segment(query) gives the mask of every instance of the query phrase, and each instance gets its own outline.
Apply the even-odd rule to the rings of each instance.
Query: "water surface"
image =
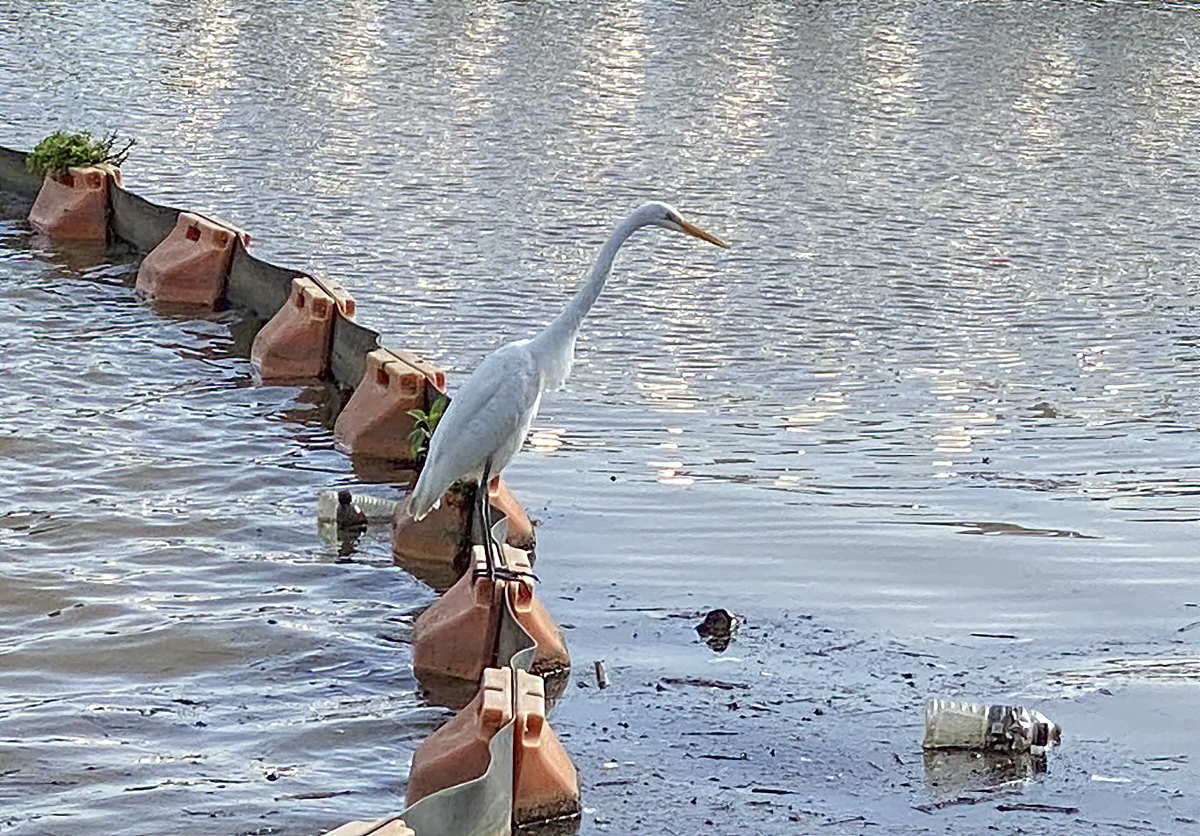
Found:
[[[770,652],[786,637],[848,630],[879,653],[932,641],[948,666],[1001,666],[994,690],[1060,700],[1058,711],[1093,716],[1049,684],[1079,656],[1193,654],[1199,593],[1200,237],[1200,14],[1163,3],[628,3],[14,2],[0,11],[0,141],[24,149],[57,127],[116,129],[139,140],[124,170],[128,187],[153,200],[221,216],[252,231],[257,256],[339,278],[386,341],[443,363],[452,389],[491,347],[537,329],[570,294],[611,225],[645,198],[663,198],[736,245],[726,252],[652,230],[633,239],[585,327],[567,389],[546,397],[530,446],[509,469],[508,482],[538,520],[543,594],[580,660],[621,658],[644,681],[671,667],[736,666],[691,642],[687,619],[668,617],[648,642],[645,608],[677,615],[725,605],[757,625],[744,656],[799,677],[814,657]],[[410,751],[442,715],[416,703],[404,631],[433,593],[389,564],[385,532],[372,532],[348,565],[315,536],[316,492],[359,480],[333,446],[315,392],[256,387],[223,322],[164,318],[138,305],[125,286],[136,258],[51,246],[12,216],[0,228],[4,342],[0,610],[4,833],[119,833],[134,810],[147,830],[307,832],[399,805]],[[585,833],[635,827],[608,784],[586,730],[606,704],[580,687],[558,720],[585,777]],[[1145,694],[1157,716],[1190,723],[1194,676],[1168,695],[1134,681],[1118,693],[1125,731],[1104,727],[1132,752],[1155,758],[1132,715]],[[1170,833],[1175,816],[1200,818],[1194,787],[1176,800],[1149,776],[1149,825]],[[1097,751],[1077,742],[1032,793],[1071,792]],[[914,687],[882,701],[899,717],[880,727],[903,761],[911,755]],[[866,767],[860,797],[901,799],[882,825],[919,803],[920,791],[875,783]],[[788,829],[740,796],[723,815],[746,831]],[[1131,821],[1143,793],[1098,783],[1124,800],[1106,820]],[[795,718],[765,714],[748,729],[783,735]],[[814,791],[810,805],[841,821],[835,796]],[[1002,657],[975,633],[1016,636]],[[1010,826],[985,804],[971,826]],[[817,689],[872,668],[860,657]],[[907,829],[940,828],[920,813]]]

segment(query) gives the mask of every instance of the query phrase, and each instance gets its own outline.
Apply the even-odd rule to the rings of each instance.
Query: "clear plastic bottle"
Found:
[[[923,745],[925,749],[967,749],[998,752],[1042,752],[1060,742],[1061,734],[1059,727],[1040,712],[1019,706],[993,705],[941,698],[930,698],[925,705],[925,733]]]
[[[344,506],[349,505],[362,514],[367,522],[391,522],[400,501],[364,494],[350,494],[347,502],[342,495],[348,493],[344,490],[324,490],[318,495],[317,512],[318,522],[338,522],[340,517],[345,517]],[[339,514],[339,505],[343,509]]]

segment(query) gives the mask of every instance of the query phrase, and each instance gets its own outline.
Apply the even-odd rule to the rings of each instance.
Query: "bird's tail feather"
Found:
[[[406,514],[411,517],[414,521],[419,521],[423,519],[431,512],[439,507],[441,503],[440,498],[431,503],[423,502],[419,502],[415,494],[410,496],[406,504],[405,509]]]
[[[440,506],[447,486],[439,490],[436,486],[431,487],[429,480],[424,478],[425,472],[423,471],[412,491],[406,505],[406,512],[416,521],[420,521],[432,511]]]

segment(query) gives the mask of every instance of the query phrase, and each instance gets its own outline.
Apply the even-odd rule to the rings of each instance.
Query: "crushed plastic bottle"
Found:
[[[997,752],[1027,752],[1040,753],[1060,742],[1061,734],[1059,727],[1040,712],[1019,706],[993,705],[941,698],[930,698],[925,705],[925,733],[923,745],[925,749],[967,749]]]

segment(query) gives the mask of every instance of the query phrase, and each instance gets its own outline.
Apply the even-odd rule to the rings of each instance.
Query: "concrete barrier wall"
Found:
[[[26,153],[6,148],[0,147],[0,188],[23,198],[27,198],[31,205],[41,186],[42,178],[29,172],[25,163],[27,157]]]
[[[271,264],[252,255],[238,243],[232,259],[226,289],[226,300],[230,305],[245,310],[260,322],[268,320],[287,302],[293,277],[307,275],[300,271]],[[145,253],[152,251],[174,228],[182,210],[157,204],[120,186],[111,188],[111,208],[110,231],[114,237]],[[348,319],[338,311],[334,315],[329,375],[337,385],[349,389],[356,387],[362,378],[366,354],[379,347],[379,333]],[[10,204],[19,207],[32,204],[41,187],[42,178],[29,172],[26,167],[27,152],[0,147],[0,189],[16,199]]]

